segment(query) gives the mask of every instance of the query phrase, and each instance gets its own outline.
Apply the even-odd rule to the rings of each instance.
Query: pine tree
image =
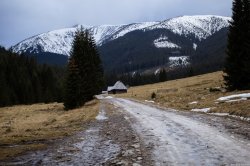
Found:
[[[224,76],[225,82],[226,80],[226,85],[229,90],[242,89],[246,89],[250,88],[249,61],[249,28],[250,30],[249,21],[249,0],[234,0],[233,5],[233,13],[232,20],[230,23],[228,39],[227,53],[227,57],[224,72],[227,74]]]
[[[163,82],[167,80],[167,76],[166,72],[164,68],[163,67],[160,71],[159,76],[159,82]]]
[[[67,93],[70,93],[69,96],[74,96],[74,92],[77,97],[73,100],[76,100],[74,105],[70,108],[65,106],[66,109],[72,109],[72,108],[84,105],[86,102],[92,100],[94,95],[100,92],[103,85],[103,71],[100,58],[97,50],[95,42],[91,34],[86,30],[85,31],[82,27],[76,31],[72,46],[72,49],[70,55],[71,59],[71,63],[74,62],[74,69],[69,69],[72,64],[68,66],[68,70],[73,72],[74,77],[68,77],[66,82],[66,86],[69,84],[71,87],[70,79],[77,79],[73,81],[75,85],[78,89],[77,93],[73,91],[77,89],[66,88],[66,92],[65,103],[68,95]],[[72,89],[72,93],[69,91]]]
[[[75,108],[80,106],[79,99],[79,74],[78,67],[75,62],[74,58],[71,57],[69,60],[68,67],[68,74],[66,79],[65,92],[64,105],[66,110]]]
[[[103,68],[101,62],[100,56],[96,46],[95,41],[92,35],[90,34],[88,37],[88,41],[90,49],[92,64],[92,70],[91,74],[93,79],[91,82],[92,82],[93,94],[95,94],[99,93],[104,85],[104,75]]]
[[[250,89],[250,0],[243,0],[243,11],[244,27],[244,32],[246,32],[245,35],[244,40],[243,51],[245,55],[242,60],[243,62],[243,70],[246,76],[244,81],[246,82],[244,90],[245,89]]]

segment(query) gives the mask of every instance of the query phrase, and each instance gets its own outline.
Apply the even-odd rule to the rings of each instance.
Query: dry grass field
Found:
[[[97,115],[99,111],[99,102],[95,100],[88,103],[83,107],[75,110],[67,111],[63,110],[63,104],[59,103],[26,105],[0,108],[0,160],[6,159],[10,157],[15,156],[22,153],[26,151],[35,150],[45,148],[48,142],[54,139],[62,138],[69,135],[74,134],[75,132],[83,129],[85,124],[89,122],[94,119]]]
[[[139,100],[152,100],[151,95],[153,92],[157,95],[154,101],[162,106],[175,109],[189,111],[193,109],[211,108],[212,113],[213,112],[228,113],[234,115],[242,116],[246,117],[250,117],[250,100],[233,102],[230,103],[222,102],[217,103],[216,101],[219,97],[242,93],[249,93],[250,91],[241,91],[227,92],[223,89],[224,85],[223,80],[223,73],[221,72],[212,73],[193,77],[160,83],[136,87],[132,87],[129,89],[127,94],[123,94],[117,95],[121,97],[132,98]],[[190,104],[193,102],[197,102],[197,104]]]

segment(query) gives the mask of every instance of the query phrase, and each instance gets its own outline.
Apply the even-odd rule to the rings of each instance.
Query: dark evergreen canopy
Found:
[[[0,46],[0,106],[4,106],[20,104],[29,104],[41,102],[62,102],[62,80],[64,71],[62,68],[45,65],[41,65],[37,64],[35,58],[24,55],[19,55],[6,50]]]
[[[228,39],[227,56],[224,72],[227,74],[224,77],[227,86],[229,90],[242,89],[249,89],[250,87],[250,47],[249,43],[250,37],[249,33],[250,29],[250,15],[249,8],[250,0],[234,0],[233,5],[233,13],[232,20],[230,23]]]
[[[66,109],[70,109],[78,107],[84,105],[88,101],[92,100],[94,95],[98,94],[101,90],[103,86],[103,70],[95,42],[91,34],[86,30],[85,31],[82,27],[76,31],[72,46],[68,67],[68,72],[66,82],[66,88],[65,99],[64,104]]]

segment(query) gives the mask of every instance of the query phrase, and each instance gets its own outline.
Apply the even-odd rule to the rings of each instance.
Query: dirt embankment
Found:
[[[69,111],[64,111],[62,103],[43,104],[25,105],[9,107],[0,108],[0,160],[7,159],[21,154],[27,151],[42,149],[46,148],[47,145],[53,142],[53,140],[65,137],[73,134],[78,131],[82,130],[85,124],[93,120],[97,115],[99,111],[99,102],[95,100],[88,103],[84,107],[77,109]]]

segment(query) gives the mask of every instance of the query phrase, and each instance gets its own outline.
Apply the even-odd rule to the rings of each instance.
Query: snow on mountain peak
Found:
[[[73,40],[73,36],[76,29],[77,28],[66,28],[64,29],[56,30],[41,34],[27,39],[19,43],[13,47],[12,46],[12,50],[15,52],[20,53],[28,51],[30,53],[37,53],[38,51],[55,53],[59,54],[68,55],[71,48],[71,44]]]
[[[193,35],[200,40],[205,39],[216,32],[225,27],[228,27],[230,18],[226,17],[209,15],[199,15],[195,16],[185,16],[174,18],[161,22],[150,22],[136,23],[125,25],[104,25],[96,26],[76,25],[71,28],[66,28],[52,31],[34,36],[23,41],[10,48],[15,52],[20,53],[29,53],[48,52],[66,55],[69,55],[70,50],[73,39],[74,33],[76,29],[81,27],[88,29],[93,35],[96,41],[97,45],[101,45],[108,41],[116,39],[123,36],[128,33],[136,30],[140,30],[147,31],[157,29],[168,29],[176,34],[188,36]],[[153,41],[156,47],[172,47],[178,48],[179,46],[171,42],[166,39],[159,39],[159,41]]]
[[[35,36],[27,39],[23,41],[12,47],[12,50],[17,53],[29,52],[30,53],[38,53],[39,51],[44,52],[48,52],[66,55],[69,55],[72,41],[73,41],[74,33],[78,28],[82,27],[87,29],[92,33],[97,45],[101,45],[107,40],[113,40],[123,36],[128,33],[135,30],[142,29],[148,26],[151,26],[159,22],[147,22],[143,23],[137,23],[126,25],[109,25],[91,26],[93,27],[82,25],[75,25],[74,27],[70,28],[66,28],[52,31]]]
[[[143,29],[147,27],[149,27],[159,23],[160,22],[145,22],[141,23],[135,23],[127,25],[125,25],[118,31],[114,34],[112,38],[113,40],[125,35],[126,34],[132,31]]]
[[[222,29],[229,26],[229,22],[230,18],[228,17],[209,15],[197,15],[193,16],[183,16],[166,20],[156,25],[146,28],[146,30],[159,29],[168,29],[175,33],[176,34],[183,35],[187,36],[191,34],[195,35],[196,38],[200,40],[205,39],[209,36]]]

